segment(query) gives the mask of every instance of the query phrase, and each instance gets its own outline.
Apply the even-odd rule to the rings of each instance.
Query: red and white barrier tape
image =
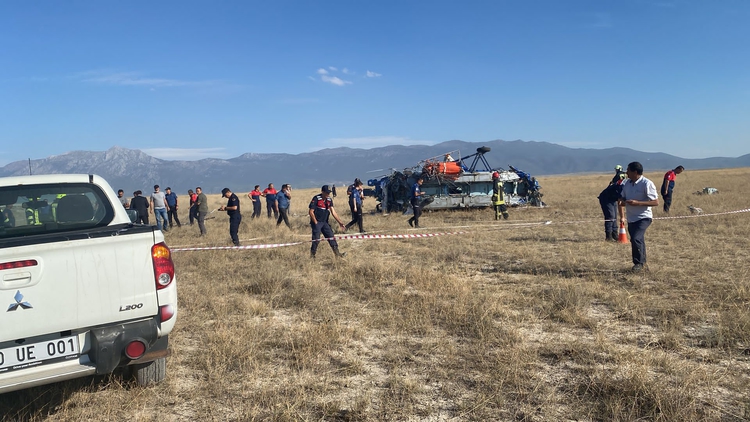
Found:
[[[349,235],[335,236],[332,238],[323,238],[304,242],[300,242],[238,246],[196,247],[187,247],[170,249],[172,252],[187,251],[217,250],[235,250],[266,249],[299,245],[304,243],[313,242],[319,242],[331,240],[356,240],[379,239],[394,239],[425,238],[436,237],[440,236],[466,234],[465,230],[456,232],[428,233],[400,234],[391,235],[385,234],[371,234]],[[474,226],[460,226],[463,227],[481,227],[485,229],[500,228],[507,228],[523,226],[534,226],[556,224],[573,224],[601,222],[604,220],[596,219],[567,221],[555,223],[551,221],[524,223],[505,224],[496,227],[484,225]],[[692,218],[737,214],[750,212],[750,209],[744,209],[717,213],[662,217],[655,217],[654,220],[666,220]]]
[[[282,247],[298,245],[305,242],[294,242],[292,243],[264,244],[257,245],[235,246],[228,246],[206,247],[199,247],[177,248],[171,249],[172,252],[185,251],[192,251],[215,250],[235,250],[258,249],[266,249]]]
[[[319,242],[331,240],[345,240],[356,239],[360,240],[371,239],[395,239],[418,238],[425,238],[449,235],[454,235],[463,234],[466,232],[446,232],[442,233],[425,233],[409,234],[387,235],[349,235],[335,236],[332,238],[323,238],[306,242],[299,242],[272,244],[267,244],[240,246],[195,247],[177,248],[171,249],[172,252],[187,251],[218,250],[227,250],[266,249],[290,246],[311,242]]]

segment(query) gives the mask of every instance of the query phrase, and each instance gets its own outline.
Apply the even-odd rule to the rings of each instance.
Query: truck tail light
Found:
[[[171,252],[165,243],[161,242],[152,247],[152,258],[153,262],[156,286],[157,290],[163,289],[168,286],[174,278],[174,264],[171,257]]]
[[[147,348],[145,343],[141,340],[134,340],[127,344],[125,351],[125,355],[130,359],[134,360],[139,358],[143,356]]]
[[[162,305],[164,306],[160,306],[159,311],[160,321],[163,322],[167,321],[173,317],[175,312],[174,311],[174,307],[171,305]]]

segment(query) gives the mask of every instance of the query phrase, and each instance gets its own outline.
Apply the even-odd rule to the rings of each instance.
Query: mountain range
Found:
[[[205,159],[192,161],[164,160],[150,156],[141,151],[116,146],[104,151],[74,151],[37,160],[14,162],[0,168],[0,176],[8,176],[32,174],[92,173],[102,176],[116,189],[123,188],[128,196],[139,189],[149,193],[154,184],[158,184],[164,189],[168,186],[180,195],[200,185],[206,193],[217,193],[225,186],[236,192],[249,192],[256,184],[263,187],[272,182],[278,189],[284,182],[299,188],[317,187],[326,184],[346,185],[357,177],[364,181],[390,173],[391,169],[401,170],[416,165],[419,161],[433,157],[440,158],[450,151],[455,158],[468,156],[484,145],[492,149],[484,156],[492,168],[506,168],[511,165],[535,176],[574,173],[611,172],[616,164],[625,165],[632,161],[641,161],[646,171],[663,170],[682,165],[688,170],[750,166],[750,153],[737,158],[717,157],[698,159],[686,159],[664,153],[648,153],[626,148],[590,149],[572,148],[545,142],[496,140],[483,143],[473,143],[456,140],[433,145],[391,146],[368,149],[357,149],[342,147],[297,154],[275,153],[247,153],[231,159]]]

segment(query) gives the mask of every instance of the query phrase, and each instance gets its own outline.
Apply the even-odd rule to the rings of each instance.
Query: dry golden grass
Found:
[[[120,375],[61,383],[0,396],[0,411],[6,420],[327,420],[350,421],[403,420],[519,420],[534,421],[583,420],[740,421],[750,419],[750,287],[748,280],[750,249],[750,213],[657,221],[647,231],[648,271],[636,274],[627,271],[631,266],[629,245],[605,243],[600,211],[596,197],[611,175],[542,177],[547,209],[511,209],[511,220],[495,222],[490,210],[424,213],[421,230],[408,229],[404,215],[365,215],[365,228],[371,233],[456,232],[463,234],[411,240],[340,240],[345,259],[336,260],[327,244],[321,244],[315,262],[309,258],[309,244],[265,250],[175,252],[180,306],[166,383],[142,390]],[[687,171],[678,177],[672,215],[689,215],[688,204],[712,213],[748,208],[750,169]],[[309,240],[306,206],[314,190],[294,190],[292,231],[267,219],[250,220],[248,199],[242,200],[244,220],[239,234],[245,245]],[[169,246],[230,245],[227,216],[216,211],[207,223],[209,236],[198,239],[196,225],[167,232]],[[691,194],[707,186],[719,188],[719,195],[699,196]],[[345,201],[340,195],[336,202],[343,219],[349,220]],[[658,186],[664,173],[646,173]],[[518,225],[550,220],[551,225]],[[366,199],[366,209],[374,209],[373,199]],[[210,198],[218,208],[219,196]]]

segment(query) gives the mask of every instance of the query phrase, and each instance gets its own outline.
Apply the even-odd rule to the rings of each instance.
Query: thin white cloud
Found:
[[[328,83],[339,86],[344,86],[353,83],[350,81],[346,81],[334,76],[322,75],[321,80]]]
[[[245,88],[241,85],[228,83],[220,80],[184,80],[164,78],[157,78],[147,77],[138,72],[125,72],[106,70],[93,70],[74,75],[74,79],[79,79],[81,82],[105,85],[140,87],[147,87],[152,89],[161,88],[190,87],[203,89],[209,92],[229,93],[238,91]]]
[[[367,78],[374,78],[381,77],[382,75],[382,74],[374,72],[367,70],[366,75]]]
[[[329,66],[329,70],[333,71],[337,71],[339,70],[335,67],[331,66]]]
[[[319,68],[317,71],[318,74],[321,75],[327,75],[329,73],[326,69],[322,68]]]
[[[349,75],[350,74],[355,74],[355,73],[351,71],[347,68],[343,68],[342,71],[342,73]]]
[[[408,137],[392,136],[370,136],[368,137],[342,138],[332,138],[323,142],[324,146],[329,148],[334,147],[370,148],[381,147],[392,145],[431,145],[435,143],[434,141],[420,140],[414,140]]]
[[[230,158],[225,148],[219,147],[215,148],[151,148],[141,149],[144,153],[157,158],[168,160],[197,160],[207,158]]]

